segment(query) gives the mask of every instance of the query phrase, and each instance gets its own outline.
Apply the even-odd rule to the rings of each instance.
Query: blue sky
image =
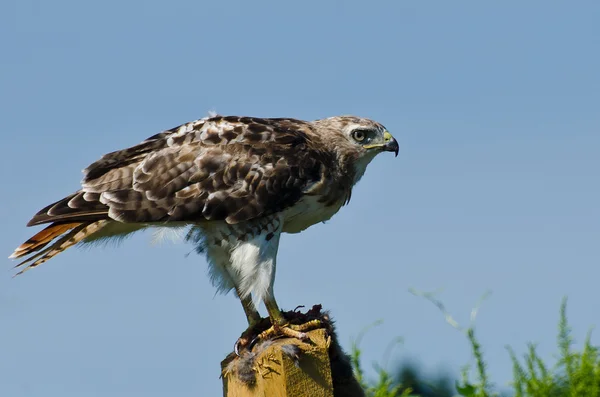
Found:
[[[400,156],[378,156],[354,191],[352,202],[326,225],[318,225],[301,234],[282,236],[275,293],[284,308],[322,303],[337,321],[341,343],[347,348],[364,327],[381,318],[385,321],[363,339],[365,366],[381,360],[390,341],[399,335],[405,339],[394,360],[416,358],[428,372],[446,368],[454,374],[471,359],[465,337],[449,326],[430,303],[409,293],[409,287],[426,291],[443,289],[440,297],[459,322],[467,323],[471,308],[486,290],[494,292],[481,309],[476,325],[494,382],[503,387],[512,373],[505,344],[522,353],[528,341],[537,341],[543,357],[552,359],[560,299],[569,296],[569,316],[579,343],[591,326],[600,324],[598,281],[600,277],[600,155],[600,4],[596,2],[516,2],[305,1],[300,3],[227,1],[105,2],[14,0],[0,4],[0,96],[1,172],[0,251],[7,255],[36,230],[24,225],[37,210],[79,188],[80,170],[106,152],[136,144],[154,133],[206,115],[210,109],[224,114],[311,119],[353,113],[382,122],[400,142]],[[0,279],[0,396],[181,396],[220,395],[219,364],[246,325],[241,307],[233,296],[217,296],[206,275],[206,262],[181,243],[153,247],[150,234],[137,235],[118,248],[70,250],[16,280],[8,258]]]

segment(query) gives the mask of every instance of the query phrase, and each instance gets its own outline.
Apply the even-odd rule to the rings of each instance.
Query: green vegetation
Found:
[[[501,392],[495,389],[488,376],[485,359],[475,333],[474,322],[479,305],[472,311],[470,327],[462,329],[446,311],[442,303],[429,294],[412,292],[418,295],[423,296],[437,306],[444,314],[447,322],[465,334],[469,341],[475,363],[474,368],[466,367],[462,371],[461,380],[455,382],[454,387],[450,386],[447,379],[441,378],[434,381],[425,381],[419,378],[413,369],[407,367],[396,376],[392,376],[384,366],[376,366],[377,379],[367,381],[360,363],[361,353],[359,345],[364,333],[357,338],[352,347],[352,363],[358,380],[365,390],[368,397],[397,397],[401,396],[444,397],[458,396],[471,397],[490,397],[504,395],[518,397],[600,397],[600,356],[598,347],[592,345],[589,332],[581,351],[575,351],[566,313],[566,299],[561,303],[558,339],[559,358],[554,367],[544,363],[537,354],[535,345],[531,344],[523,358],[519,359],[511,348],[506,347],[513,363],[513,379],[511,383],[511,390]]]

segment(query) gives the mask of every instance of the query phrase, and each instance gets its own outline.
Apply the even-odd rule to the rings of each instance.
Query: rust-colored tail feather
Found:
[[[57,237],[63,234],[82,223],[65,223],[61,224],[53,223],[30,238],[18,247],[9,258],[19,258],[40,250]]]
[[[78,243],[88,236],[96,232],[106,224],[106,219],[94,222],[90,222],[63,224],[53,224],[39,232],[28,240],[15,250],[11,257],[16,258],[37,252],[14,267],[17,268],[27,264],[27,266],[14,275],[17,276],[32,268],[40,265],[70,247]],[[47,248],[41,250],[53,240],[62,235],[62,236]]]

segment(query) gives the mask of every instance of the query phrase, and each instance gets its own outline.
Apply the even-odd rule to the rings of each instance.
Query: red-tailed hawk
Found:
[[[398,154],[398,143],[382,125],[371,120],[351,116],[333,117],[309,122],[285,118],[275,119],[215,116],[194,121],[157,134],[130,148],[106,154],[85,169],[81,189],[39,211],[26,226],[50,224],[16,249],[10,258],[18,258],[33,254],[16,266],[25,266],[18,274],[41,264],[75,244],[123,236],[145,228],[187,228],[186,238],[207,255],[211,279],[218,291],[225,292],[235,289],[251,326],[261,320],[255,306],[261,301],[265,302],[274,332],[302,338],[301,328],[287,325],[275,300],[273,292],[276,258],[281,232],[298,233],[315,224],[329,219],[350,200],[352,188],[363,175],[368,164],[379,153],[389,151]]]

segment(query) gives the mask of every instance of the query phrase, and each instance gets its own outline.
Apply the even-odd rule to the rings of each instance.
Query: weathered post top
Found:
[[[322,316],[326,322],[324,327],[307,332],[308,339],[304,341],[293,338],[282,338],[260,342],[253,347],[251,351],[245,350],[238,356],[233,352],[221,363],[224,397],[365,397],[364,392],[354,377],[349,358],[342,350],[337,341],[335,332],[327,314]]]

